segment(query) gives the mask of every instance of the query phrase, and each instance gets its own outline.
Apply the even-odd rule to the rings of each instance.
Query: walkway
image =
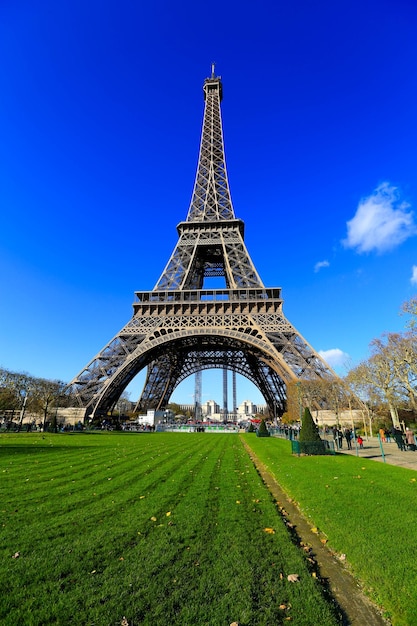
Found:
[[[410,469],[417,470],[417,451],[401,451],[395,442],[385,443],[382,446],[385,459],[385,463],[399,466]],[[356,449],[354,440],[352,443],[352,450],[347,450],[345,440],[343,443],[343,447],[338,453],[356,455],[360,457],[374,460],[384,462],[380,444],[378,438],[373,437],[365,440],[363,449]]]

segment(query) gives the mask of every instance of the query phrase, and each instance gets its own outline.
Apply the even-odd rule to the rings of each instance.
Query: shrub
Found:
[[[260,437],[269,437],[270,435],[265,423],[265,420],[262,420],[260,423],[257,433],[257,436]]]
[[[302,419],[302,423],[299,435],[299,442],[317,442],[321,441],[319,433],[318,428],[314,421],[309,408],[306,406]]]
[[[298,440],[300,445],[300,452],[306,454],[313,454],[315,455],[326,454],[326,447],[325,442],[322,441],[319,434],[318,428],[314,421],[310,411],[308,407],[306,407],[302,418],[302,425],[300,431]]]

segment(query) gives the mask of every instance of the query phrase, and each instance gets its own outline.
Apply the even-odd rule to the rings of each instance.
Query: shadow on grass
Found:
[[[72,450],[95,448],[96,447],[86,443],[80,442],[75,445],[69,441],[66,445],[64,439],[54,439],[58,435],[53,435],[52,442],[49,434],[31,441],[25,440],[20,443],[15,440],[13,442],[8,442],[7,439],[0,437],[0,459],[17,455],[29,455],[34,456],[42,454],[48,454]]]

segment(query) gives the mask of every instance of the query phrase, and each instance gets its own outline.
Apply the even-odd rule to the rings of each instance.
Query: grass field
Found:
[[[328,539],[328,545],[340,554],[345,554],[348,563],[356,576],[364,582],[371,597],[386,609],[386,613],[396,626],[411,626],[417,624],[417,475],[415,471],[345,455],[322,457],[292,457],[290,453],[290,442],[274,438],[260,439],[250,434],[242,436],[288,494],[298,502],[301,510]]]
[[[0,434],[1,514],[0,623],[5,626],[63,624],[106,626],[125,624],[220,626],[237,621],[243,626],[268,626],[287,623],[327,626],[339,623],[339,618],[301,550],[292,543],[271,496],[262,483],[238,436],[197,434],[18,434]],[[280,440],[268,445],[267,454],[283,454]],[[297,573],[300,582],[290,582],[287,576]],[[359,540],[365,550],[366,537],[361,530]]]

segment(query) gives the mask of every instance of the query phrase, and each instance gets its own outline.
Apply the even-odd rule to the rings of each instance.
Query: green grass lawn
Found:
[[[340,622],[299,548],[292,543],[271,496],[262,483],[238,436],[181,433],[165,434],[18,434],[0,434],[0,559],[0,624],[5,625],[120,625],[125,617],[129,625],[227,626],[235,620],[243,626],[269,626],[291,622],[298,625],[325,626]],[[263,439],[271,456],[282,455],[280,441]],[[359,540],[365,555],[367,536],[361,529]],[[299,582],[288,582],[287,575],[299,574]]]
[[[340,554],[346,554],[347,562],[357,577],[364,582],[369,593],[376,602],[384,607],[395,625],[410,626],[417,623],[416,609],[417,605],[417,475],[415,471],[376,462],[347,455],[298,457],[291,455],[290,442],[275,438],[259,439],[252,435],[242,436],[288,494],[298,502],[301,510],[328,539],[328,545]]]

